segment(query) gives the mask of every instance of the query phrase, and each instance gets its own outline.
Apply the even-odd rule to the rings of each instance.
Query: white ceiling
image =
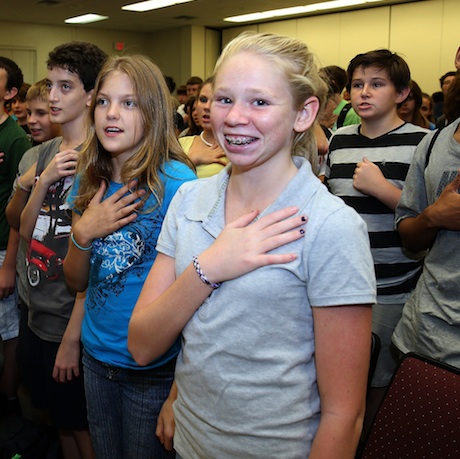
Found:
[[[220,29],[238,25],[222,21],[224,17],[286,7],[316,3],[322,0],[198,0],[188,3],[143,13],[122,11],[120,7],[138,0],[2,0],[0,21],[64,26],[64,19],[90,12],[108,16],[108,20],[86,25],[83,27],[141,32],[150,32],[192,25]],[[401,2],[401,0],[386,0],[378,5]]]

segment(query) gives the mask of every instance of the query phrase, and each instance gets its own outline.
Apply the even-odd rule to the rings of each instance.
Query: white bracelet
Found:
[[[222,283],[213,283],[209,281],[207,277],[202,270],[198,261],[198,257],[194,255],[193,260],[193,264],[198,275],[203,283],[214,289],[220,288],[221,284]]]
[[[32,189],[31,187],[30,189],[23,186],[20,181],[20,177],[18,177],[17,180],[17,186],[23,191],[27,193],[29,193],[33,190]]]

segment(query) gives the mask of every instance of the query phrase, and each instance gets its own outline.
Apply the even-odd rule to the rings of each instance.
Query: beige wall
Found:
[[[46,62],[49,51],[58,45],[73,40],[79,40],[92,42],[98,45],[102,49],[109,54],[115,54],[113,46],[115,42],[124,42],[126,47],[126,52],[134,53],[145,52],[147,40],[145,35],[132,33],[99,30],[86,28],[46,26],[27,24],[0,22],[0,49],[3,48],[22,50],[34,50],[36,55],[36,72],[31,74],[24,71],[27,82],[33,83],[35,81],[27,81],[36,77],[37,80],[46,76]]]
[[[29,55],[31,62],[25,65],[26,79],[45,77],[46,71],[46,61],[48,52],[57,45],[72,40],[82,40],[94,42],[110,54],[115,53],[113,46],[115,42],[124,42],[126,53],[144,53],[153,58],[165,74],[172,76],[178,85],[184,83],[189,76],[196,75],[205,78],[209,76],[222,46],[244,30],[278,33],[299,38],[306,42],[318,57],[321,66],[335,64],[346,67],[350,59],[357,54],[373,49],[384,47],[401,54],[410,65],[413,77],[425,91],[430,93],[439,90],[439,77],[447,71],[454,70],[453,56],[460,43],[460,34],[458,30],[458,19],[460,15],[460,0],[426,0],[387,7],[380,7],[357,11],[281,21],[226,29],[220,32],[195,26],[191,26],[149,34],[99,30],[91,28],[64,26],[60,27],[0,22],[0,52],[4,49],[16,51],[18,55]]]
[[[407,61],[411,69],[412,76],[425,92],[431,93],[439,90],[439,77],[448,71],[455,70],[453,63],[454,55],[460,44],[460,34],[458,26],[460,15],[460,0],[427,0],[386,7],[380,7],[357,11],[289,20],[224,30],[222,36],[223,45],[244,30],[252,30],[282,34],[299,38],[306,42],[315,53],[322,65],[339,65],[346,68],[350,59],[357,54],[378,48],[388,48],[402,55]]]

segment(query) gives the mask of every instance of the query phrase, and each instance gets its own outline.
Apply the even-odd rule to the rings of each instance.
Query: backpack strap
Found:
[[[337,129],[343,126],[348,112],[352,107],[351,103],[347,103],[342,109],[337,119],[336,125],[337,127]]]
[[[434,144],[441,131],[444,127],[444,126],[436,130],[430,142],[426,153],[425,168],[428,166],[429,161],[432,151]]]

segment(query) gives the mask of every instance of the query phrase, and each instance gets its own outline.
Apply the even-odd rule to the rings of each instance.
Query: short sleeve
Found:
[[[318,229],[318,234],[308,256],[306,256],[308,277],[308,293],[310,303],[313,307],[362,304],[373,304],[376,300],[376,285],[374,268],[366,224],[353,209],[344,206],[328,216]]]
[[[166,212],[172,199],[181,185],[186,182],[197,179],[195,173],[185,164],[178,161],[172,161],[166,165],[163,176],[165,190],[164,188],[163,209],[166,214]]]
[[[428,205],[428,201],[425,182],[426,157],[428,146],[434,134],[430,134],[425,136],[417,146],[406,177],[405,183],[400,200],[395,210],[395,224],[396,226],[404,219],[408,217],[417,217]]]
[[[185,187],[181,187],[174,196],[171,201],[165,216],[157,243],[156,250],[160,253],[162,253],[170,257],[175,258],[176,239],[179,219],[184,190]]]

